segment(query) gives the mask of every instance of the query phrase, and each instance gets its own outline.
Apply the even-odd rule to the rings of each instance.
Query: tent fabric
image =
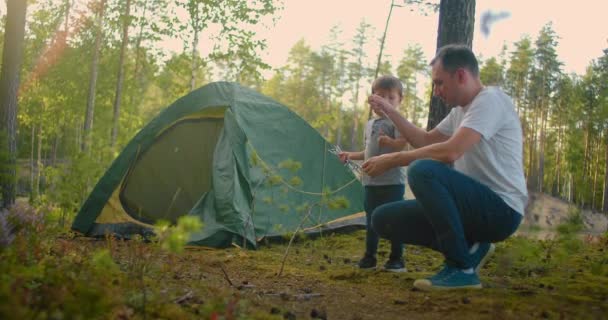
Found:
[[[234,243],[255,248],[260,238],[295,232],[299,228],[326,227],[330,221],[362,211],[362,187],[353,174],[329,150],[332,146],[320,136],[317,131],[297,115],[277,101],[235,83],[217,82],[207,85],[179,99],[153,119],[128,143],[96,185],[74,220],[72,229],[90,236],[99,236],[109,233],[124,237],[134,234],[151,234],[154,223],[162,219],[175,223],[181,215],[195,215],[201,218],[204,227],[190,237],[190,244],[226,248]],[[323,194],[347,199],[348,208],[331,210],[325,206],[310,206],[320,203]],[[286,159],[301,163],[301,168],[297,172],[280,166]]]

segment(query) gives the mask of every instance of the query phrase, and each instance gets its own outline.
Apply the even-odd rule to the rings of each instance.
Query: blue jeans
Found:
[[[379,241],[379,237],[372,227],[372,214],[378,206],[392,202],[403,200],[405,185],[387,185],[385,186],[365,186],[365,190],[364,207],[366,214],[366,255],[376,256]],[[401,258],[403,254],[403,246],[402,242],[391,242],[391,249],[390,258],[395,259]]]
[[[511,208],[493,191],[485,185],[451,168],[443,163],[432,160],[417,160],[408,167],[408,183],[416,199],[395,202],[379,206],[373,213],[372,225],[378,235],[391,241],[425,246],[440,252],[444,255],[448,264],[463,269],[473,267],[468,250],[476,242],[496,242],[504,240],[514,233],[521,221],[522,215]]]

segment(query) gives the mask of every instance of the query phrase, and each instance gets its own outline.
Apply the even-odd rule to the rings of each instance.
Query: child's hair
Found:
[[[372,87],[372,93],[374,93],[378,89],[391,90],[396,89],[399,93],[400,96],[403,96],[403,86],[401,81],[397,78],[393,76],[389,75],[383,75],[378,78],[373,82]]]

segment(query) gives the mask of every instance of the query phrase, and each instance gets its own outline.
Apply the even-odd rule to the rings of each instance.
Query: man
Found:
[[[504,240],[516,230],[522,219],[527,198],[522,158],[523,144],[521,125],[511,99],[498,88],[483,86],[479,77],[479,69],[476,57],[468,47],[460,45],[449,45],[440,49],[431,63],[434,93],[452,108],[447,117],[435,128],[428,132],[416,127],[400,115],[396,109],[379,96],[371,95],[368,101],[372,108],[387,115],[401,133],[415,149],[372,157],[362,165],[362,170],[372,177],[396,166],[408,166],[408,183],[416,199],[393,202],[379,207],[373,212],[372,226],[381,237],[405,243],[427,246],[442,253],[445,258],[444,268],[432,277],[416,280],[413,285],[422,290],[468,288],[482,288],[477,273],[495,248],[491,243]]]

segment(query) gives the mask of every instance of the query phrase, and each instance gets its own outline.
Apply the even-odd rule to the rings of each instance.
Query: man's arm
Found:
[[[371,95],[368,99],[370,106],[379,112],[384,114],[391,119],[397,129],[407,140],[414,148],[418,148],[441,142],[447,141],[450,137],[439,132],[436,128],[428,132],[416,126],[403,117],[387,100],[377,95]]]
[[[382,173],[391,168],[399,166],[406,166],[415,160],[429,158],[447,163],[453,162],[462,156],[465,152],[471,148],[481,140],[481,134],[474,130],[466,127],[460,127],[455,134],[446,141],[433,144],[409,151],[404,151],[387,154],[371,158],[363,164],[362,168],[365,173],[371,176],[375,176]]]

